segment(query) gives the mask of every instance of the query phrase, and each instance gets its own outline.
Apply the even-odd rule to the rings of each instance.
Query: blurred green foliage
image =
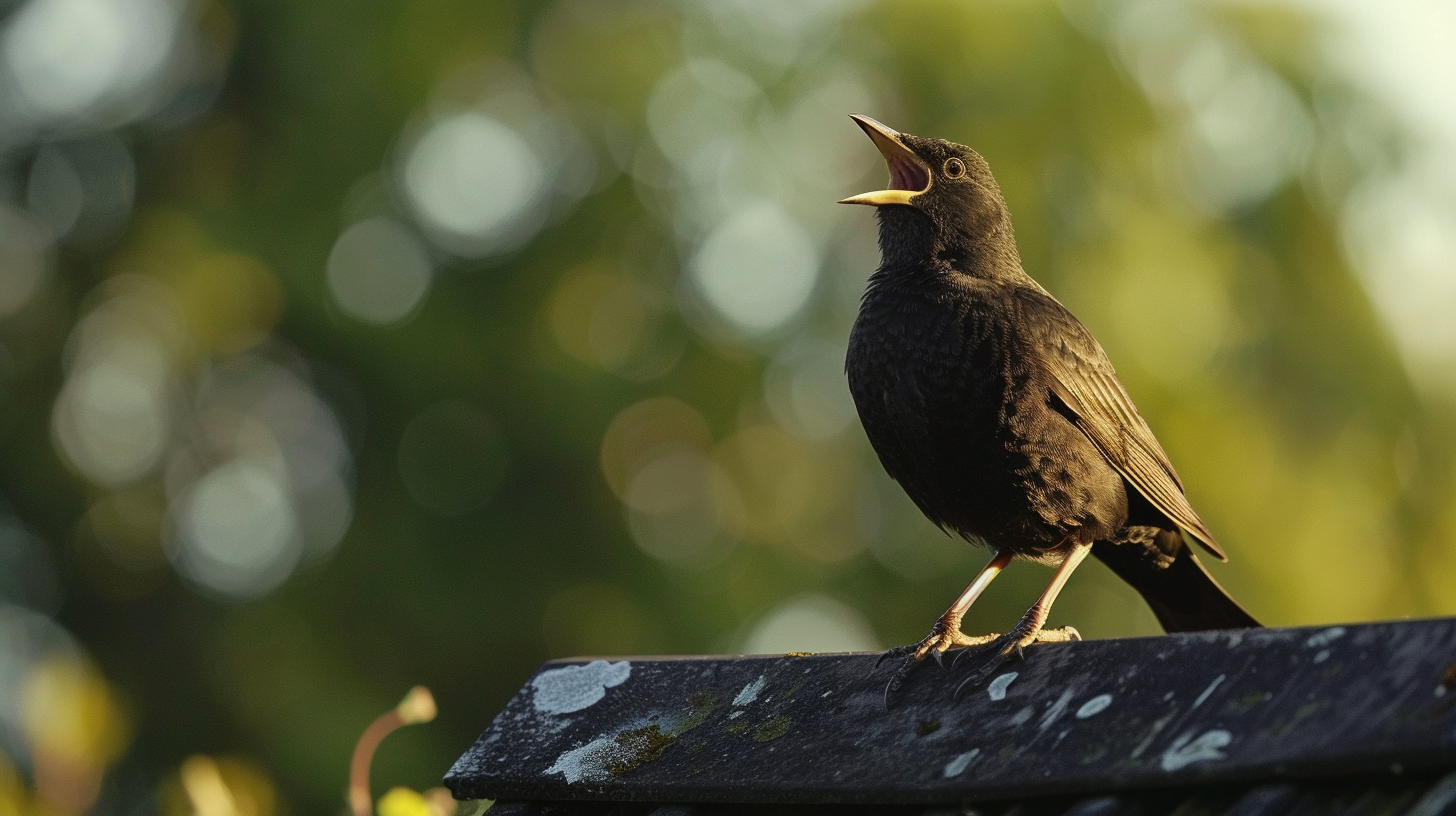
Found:
[[[718,652],[802,639],[804,649],[913,642],[970,578],[984,555],[933,530],[883,475],[851,414],[837,370],[858,292],[876,259],[870,213],[832,202],[878,185],[882,165],[844,114],[866,112],[901,130],[968,143],[989,159],[1011,207],[1025,266],[1098,335],[1231,558],[1217,575],[1265,622],[1280,625],[1456,612],[1456,539],[1451,532],[1451,404],[1418,392],[1342,249],[1339,214],[1349,192],[1403,149],[1399,131],[1319,56],[1316,22],[1279,7],[923,0],[872,3],[460,2],[402,4],[212,0],[185,18],[224,64],[218,96],[175,125],[141,117],[116,129],[135,158],[135,207],[104,238],[57,242],[51,272],[27,303],[3,320],[3,495],[52,568],[63,601],[45,609],[91,654],[130,724],[131,746],[109,773],[102,802],[144,801],[194,752],[246,757],[270,774],[288,811],[338,810],[350,748],[361,729],[416,682],[435,690],[441,719],[391,738],[380,751],[376,778],[429,788],[542,659],[585,653]],[[203,473],[225,517],[243,492],[282,502],[210,440],[245,410],[215,394],[287,370],[330,411],[348,448],[337,469],[348,533],[260,584],[229,584],[186,547],[207,541]],[[108,303],[171,303],[164,450],[134,473],[108,476],[66,451],[64,387],[79,374],[87,319]],[[422,200],[454,178],[411,163],[447,119],[468,142],[504,121],[539,151],[554,191],[512,246],[470,243],[471,200],[505,196],[492,184]],[[372,217],[423,273],[375,281],[402,300],[360,300],[384,319],[360,320],[330,264],[345,231]],[[1078,573],[1053,615],[1094,638],[1157,632],[1134,593],[1095,565]],[[968,617],[968,632],[1009,626],[1047,579],[1043,567],[1015,565]],[[12,147],[9,205],[22,209],[46,137]],[[807,288],[740,303],[731,299],[808,251],[811,262],[792,267]],[[759,241],[747,213],[769,212],[798,231]],[[717,279],[708,245],[750,277]],[[805,301],[765,327],[752,321],[800,295]],[[273,424],[270,446],[307,445],[317,430],[291,441]],[[1360,149],[1351,128],[1384,136]],[[171,293],[135,295],[138,278]]]

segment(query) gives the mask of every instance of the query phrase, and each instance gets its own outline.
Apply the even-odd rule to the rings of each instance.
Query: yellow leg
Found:
[[[1051,609],[1052,605],[1074,571],[1091,551],[1091,544],[1078,544],[1067,556],[1054,573],[1052,580],[1037,601],[1027,612],[1021,621],[1006,637],[1019,633],[1020,637],[1014,644],[1008,645],[1019,654],[1028,645],[1039,640],[1054,640],[1058,638],[1038,638]],[[1051,636],[1052,631],[1044,633]]]
[[[917,645],[911,656],[911,661],[919,661],[929,654],[934,653],[938,659],[947,649],[981,644],[987,641],[982,638],[970,638],[962,633],[960,626],[966,612],[988,587],[992,580],[1012,561],[1012,553],[1000,549],[951,606],[936,622],[930,635]]]
[[[1068,642],[1082,639],[1076,629],[1070,626],[1049,630],[1043,628],[1053,603],[1075,570],[1091,551],[1091,544],[1078,544],[1057,568],[1049,584],[1038,599],[1013,629],[999,637],[991,636],[985,643],[986,647],[995,649],[995,653],[984,667],[956,689],[957,698],[966,687],[977,684],[1012,656],[1022,658],[1026,647],[1038,642]]]
[[[1011,552],[1000,550],[935,624],[929,636],[917,644],[892,649],[882,655],[878,664],[894,656],[907,658],[887,684],[885,692],[887,708],[890,695],[901,686],[912,668],[927,655],[934,656],[939,663],[946,651],[961,646],[957,661],[966,654],[979,653],[984,649],[994,649],[995,653],[988,665],[959,687],[957,693],[992,671],[1012,655],[1022,656],[1026,647],[1037,642],[1065,642],[1081,639],[1079,633],[1071,626],[1050,630],[1043,629],[1052,605],[1074,571],[1091,551],[1091,544],[1079,544],[1074,547],[1057,568],[1047,588],[1012,630],[1003,635],[968,636],[961,632],[960,625],[966,612],[995,578],[1012,560]]]
[[[902,657],[906,658],[888,683],[885,692],[886,704],[888,708],[890,694],[900,687],[912,669],[927,655],[933,655],[942,666],[944,653],[950,648],[982,645],[994,640],[995,636],[972,638],[961,633],[960,625],[965,613],[986,589],[992,581],[1012,560],[1012,553],[1000,549],[967,587],[947,611],[938,618],[929,635],[917,644],[893,648],[884,653],[876,663],[876,668],[887,659]]]

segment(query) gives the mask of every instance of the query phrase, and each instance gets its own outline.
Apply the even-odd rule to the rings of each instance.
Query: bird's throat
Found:
[[[876,209],[879,226],[879,244],[883,267],[918,266],[929,263],[936,255],[938,240],[937,230],[934,222],[917,208],[909,206],[883,206]]]
[[[1025,277],[1013,237],[1007,229],[1004,233],[994,225],[989,229],[946,230],[941,228],[931,216],[912,206],[884,206],[877,209],[882,270],[915,270],[926,273],[957,274],[986,279],[1020,279]]]

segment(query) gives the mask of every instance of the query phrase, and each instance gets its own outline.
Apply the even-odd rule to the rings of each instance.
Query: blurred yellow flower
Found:
[[[63,813],[84,813],[96,800],[105,768],[121,754],[130,740],[130,728],[104,678],[90,662],[76,654],[58,653],[41,660],[26,677],[19,696],[21,717],[32,756],[36,789],[40,797]]]
[[[448,791],[443,788],[434,788],[422,793],[398,785],[385,793],[378,801],[376,807],[377,816],[451,816],[455,811],[455,803]]]
[[[195,755],[185,760],[180,769],[180,782],[186,801],[184,812],[174,796],[170,811],[174,813],[185,812],[191,816],[271,816],[275,812],[276,789],[264,771],[246,760],[229,758],[217,759],[204,755]]]
[[[378,801],[376,809],[378,816],[432,816],[428,803],[421,793],[405,787],[394,787],[382,796]]]
[[[0,816],[19,816],[29,810],[29,793],[25,788],[13,763],[8,755],[0,750]]]

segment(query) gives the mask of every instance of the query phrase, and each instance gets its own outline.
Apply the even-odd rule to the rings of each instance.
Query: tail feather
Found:
[[[1187,546],[1180,546],[1173,562],[1162,565],[1144,549],[1134,545],[1096,542],[1092,551],[1094,555],[1141,594],[1167,633],[1257,627],[1262,626],[1217,583]]]

